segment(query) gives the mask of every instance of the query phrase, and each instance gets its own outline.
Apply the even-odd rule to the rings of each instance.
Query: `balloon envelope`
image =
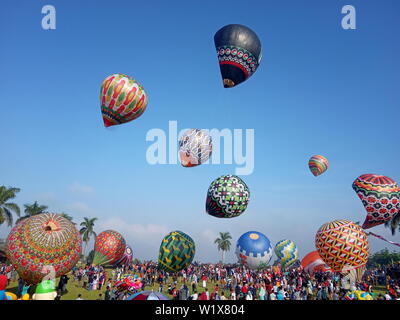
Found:
[[[96,237],[94,250],[95,250],[93,261],[93,265],[104,265],[108,264],[112,265],[123,257],[125,251],[126,243],[124,239],[121,234],[115,231],[111,230],[107,230],[102,232]]]
[[[192,238],[188,235],[180,231],[174,231],[165,236],[161,243],[159,253],[158,263],[158,267],[160,270],[164,270],[171,273],[178,272],[184,269],[192,262],[195,255],[195,244]]]
[[[289,267],[295,263],[299,256],[298,251],[298,249],[296,245],[293,241],[289,240],[285,239],[287,240],[282,240],[277,243],[275,247],[275,253],[279,259],[279,263],[284,267]]]
[[[223,27],[214,35],[214,42],[218,57],[221,74],[225,88],[233,87],[247,80],[257,69],[261,61],[261,43],[256,33],[249,28],[245,26],[237,24],[231,24]]]
[[[238,259],[241,264],[250,268],[251,269],[258,269],[256,268],[267,266],[271,259],[273,252],[272,247],[268,238],[263,234],[259,232],[255,231],[250,231],[243,234],[238,240],[236,246],[236,254]]]
[[[344,274],[357,274],[362,276],[369,256],[369,244],[367,236],[361,227],[349,220],[344,219],[342,220],[336,220],[322,225],[317,232],[315,239],[315,244],[319,255],[326,264],[331,267],[333,271],[340,272]]]
[[[379,225],[391,220],[400,210],[400,188],[394,180],[386,176],[371,174],[363,174],[354,181],[352,187],[362,202],[367,212],[367,216],[362,227],[366,229]]]
[[[129,76],[122,74],[112,74],[105,79],[101,85],[100,94],[101,109],[105,127],[122,124],[133,120],[142,115],[146,108],[148,102],[147,95],[142,86]]]
[[[239,216],[246,210],[250,196],[250,191],[245,182],[235,175],[224,175],[213,181],[208,189],[206,201],[206,212],[211,215],[218,218],[231,218]]]
[[[51,269],[48,267],[53,267],[55,272],[55,277],[59,277],[69,272],[80,259],[82,244],[81,236],[73,223],[59,214],[49,213],[42,213],[25,219],[20,222],[13,228],[8,236],[6,243],[6,253],[8,258],[18,273],[20,277],[30,284],[36,284],[42,281]]]
[[[115,264],[114,262],[114,266],[122,266],[122,265],[126,266],[132,263],[133,257],[133,252],[132,248],[128,245],[126,245],[124,253],[121,259],[119,259]]]
[[[310,171],[311,171],[314,176],[318,176],[322,174],[328,169],[329,165],[329,164],[328,160],[324,157],[320,155],[316,155],[311,157],[308,163]]]
[[[187,167],[193,167],[201,164],[207,161],[211,155],[212,151],[212,140],[210,135],[203,131],[198,129],[190,129],[185,132],[179,141],[179,153],[182,166]]]
[[[319,255],[317,251],[313,251],[309,253],[301,260],[301,265],[306,272],[312,273],[321,271],[322,272],[328,271],[330,269],[329,267],[322,259]]]

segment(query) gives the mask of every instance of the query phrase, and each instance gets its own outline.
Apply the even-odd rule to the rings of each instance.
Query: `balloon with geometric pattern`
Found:
[[[235,252],[239,262],[243,265],[251,269],[263,268],[268,265],[272,257],[273,251],[271,244],[268,238],[263,234],[259,232],[255,231],[250,231],[245,233],[238,239]]]
[[[289,240],[285,239],[287,240],[282,240],[277,243],[275,247],[275,253],[278,258],[280,264],[284,267],[289,267],[295,263],[298,259],[299,258],[298,249],[296,245],[293,241]]]
[[[120,233],[113,230],[107,230],[102,232],[96,237],[95,241],[94,252],[93,265],[112,265],[118,261],[122,258],[125,252],[126,244],[125,240]]]
[[[171,273],[178,272],[188,267],[193,260],[195,255],[195,244],[192,238],[188,235],[180,231],[173,231],[164,237],[161,243],[159,252],[158,263],[158,268]]]
[[[322,259],[319,255],[317,251],[313,251],[309,253],[301,260],[301,265],[304,270],[309,273],[321,272],[325,272],[330,270],[330,268]]]
[[[126,245],[124,254],[123,254],[122,258],[113,264],[114,267],[123,266],[121,265],[127,266],[131,264],[133,259],[133,252],[132,248],[128,245]]]
[[[309,168],[312,173],[314,176],[318,176],[322,174],[328,169],[329,165],[329,164],[328,160],[324,157],[320,155],[315,155],[311,157],[308,163]]]
[[[246,209],[249,202],[250,194],[250,190],[244,181],[237,176],[233,175],[224,175],[213,181],[208,189],[206,201],[206,212],[211,215],[218,218],[232,218],[241,215]]]
[[[100,95],[101,109],[105,128],[107,127],[132,121],[142,115],[146,108],[148,103],[147,95],[142,86],[132,78],[123,74],[112,74],[105,79],[102,83],[100,91]]]
[[[12,229],[6,240],[6,251],[7,257],[21,278],[30,284],[39,284],[47,274],[53,270],[56,278],[68,273],[76,264],[80,258],[82,247],[82,240],[78,230],[73,223],[59,214],[51,213],[42,213],[25,219],[19,222]]]
[[[210,135],[204,131],[199,129],[190,129],[185,132],[179,141],[179,154],[182,166],[187,167],[193,167],[202,164],[208,160],[212,152],[212,140]]]
[[[352,185],[353,189],[357,194],[364,206],[367,213],[367,216],[362,226],[365,230],[366,229],[382,224],[391,220],[400,210],[400,188],[394,180],[386,176],[373,174],[364,174],[355,179]]]
[[[254,31],[245,26],[237,24],[232,24],[224,26],[214,34],[214,41],[219,63],[221,75],[223,80],[223,84],[225,88],[231,88],[243,82],[253,75],[260,63],[262,57],[260,40]]]
[[[319,255],[326,264],[331,267],[333,271],[342,273],[343,274],[351,274],[358,273],[357,278],[360,278],[364,272],[369,255],[369,242],[366,234],[360,226],[347,219],[340,220],[336,220],[322,225],[315,235],[315,245]]]

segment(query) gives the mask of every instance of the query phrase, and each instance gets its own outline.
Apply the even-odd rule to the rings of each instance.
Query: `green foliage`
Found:
[[[25,208],[24,213],[25,211],[25,216],[19,218],[16,222],[17,223],[18,223],[23,220],[33,216],[47,212],[48,207],[44,205],[39,205],[36,200],[33,204],[29,205],[30,204],[25,204],[24,206]]]
[[[389,265],[393,263],[397,263],[400,262],[400,253],[395,251],[390,252],[387,248],[384,249],[377,252],[371,256],[370,257],[367,264],[367,268],[375,268],[377,267]]]
[[[18,218],[20,215],[20,209],[18,205],[8,201],[15,198],[17,193],[20,192],[20,188],[14,188],[12,187],[8,188],[4,186],[0,186],[0,225],[6,222],[9,227],[11,227],[13,223],[13,217],[12,213],[14,213]]]

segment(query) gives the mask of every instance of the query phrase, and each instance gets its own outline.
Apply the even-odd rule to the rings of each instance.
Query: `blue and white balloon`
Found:
[[[240,263],[245,266],[251,269],[256,269],[260,267],[268,265],[272,257],[273,249],[269,240],[265,235],[259,232],[255,231],[250,231],[245,233],[238,239],[236,247],[236,254]]]

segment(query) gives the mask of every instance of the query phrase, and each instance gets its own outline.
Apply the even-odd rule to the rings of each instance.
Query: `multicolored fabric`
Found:
[[[51,267],[53,267],[55,272],[55,277],[59,277],[69,272],[80,259],[82,244],[81,236],[73,223],[59,214],[49,213],[43,213],[23,220],[12,229],[6,241],[6,253],[8,258],[18,273],[20,277],[30,284],[36,284],[42,281],[47,274]]]
[[[360,226],[348,220],[336,220],[322,225],[317,232],[315,239],[315,243],[318,253],[325,263],[335,271],[345,273],[358,268],[364,268],[368,260],[369,254],[369,242],[366,234]]]
[[[160,270],[164,270],[171,273],[178,272],[184,269],[193,261],[195,254],[195,244],[192,238],[188,235],[180,231],[173,231],[166,236],[162,241],[159,252],[158,263],[158,267]]]
[[[138,292],[130,296],[125,300],[171,300],[159,292],[149,291],[141,291],[143,292]]]
[[[182,166],[187,167],[191,167],[199,165],[207,161],[212,153],[212,141],[211,136],[202,130],[198,129],[190,129],[185,132],[179,141],[179,153],[181,161]]]
[[[128,245],[126,245],[124,254],[123,254],[122,258],[113,264],[115,266],[122,266],[122,265],[126,266],[131,264],[133,259],[133,253],[132,248]]]
[[[148,103],[148,99],[143,87],[132,78],[123,74],[114,74],[107,77],[103,82],[101,86],[100,93],[101,108],[105,127],[122,124],[133,120],[142,115],[146,108]]]
[[[366,229],[379,225],[391,220],[400,210],[400,188],[394,180],[386,176],[371,174],[363,174],[354,181],[352,185],[353,188],[362,202],[367,212],[367,216],[362,227]]]
[[[322,259],[319,255],[317,251],[313,251],[309,253],[302,259],[301,264],[302,267],[306,272],[311,273],[322,271],[325,272],[330,270],[330,268]]]
[[[299,258],[298,249],[296,245],[293,241],[289,240],[285,239],[287,240],[282,240],[277,243],[275,247],[275,253],[279,260],[279,263],[284,267],[289,267],[295,263],[298,259]]]
[[[121,259],[124,254],[126,246],[125,240],[120,233],[112,230],[107,230],[102,232],[96,237],[94,250],[95,250],[93,262],[94,265],[104,265],[109,264],[111,265]]]
[[[267,266],[271,259],[273,252],[272,247],[268,238],[263,234],[259,232],[255,231],[250,231],[243,234],[238,240],[236,246],[236,255],[238,259],[239,263],[251,269],[255,269]]]
[[[234,175],[224,175],[213,181],[208,189],[206,201],[206,210],[208,214],[220,218],[232,218],[241,215],[246,209],[249,202],[250,194],[250,190],[242,179]]]
[[[328,168],[329,167],[329,163],[327,159],[324,157],[320,155],[314,155],[316,156],[312,156],[309,161],[308,164],[310,170],[314,176],[318,176],[325,172]]]

